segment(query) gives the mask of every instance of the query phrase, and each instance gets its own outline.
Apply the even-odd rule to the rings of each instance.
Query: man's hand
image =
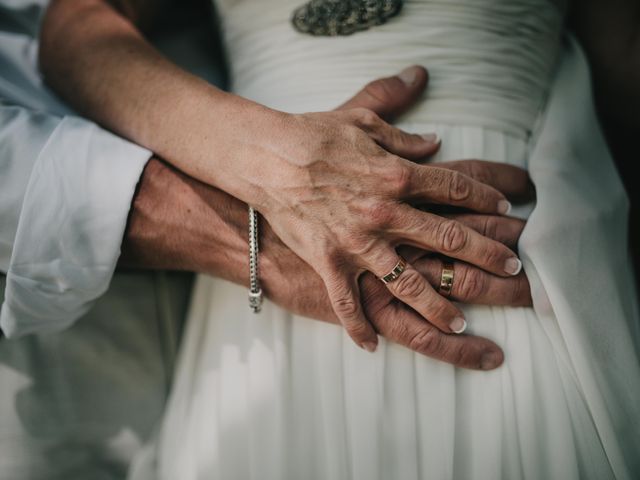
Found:
[[[154,158],[146,168],[133,207],[123,246],[121,264],[145,268],[180,269],[207,273],[246,286],[248,281],[247,250],[247,214],[246,205],[224,193],[192,179]],[[402,303],[395,300],[384,286],[370,274],[364,274],[360,281],[365,312],[377,331],[390,340],[432,357],[466,368],[491,369],[502,363],[503,355],[499,347],[488,340],[467,335],[455,336],[442,333]],[[269,298],[289,311],[338,324],[322,281],[315,271],[286,247],[265,223],[261,240],[261,272],[264,291]],[[498,277],[458,261],[455,265],[456,278],[451,298],[463,302],[503,305],[531,305],[528,281],[523,273],[511,278]],[[388,120],[409,108],[422,93],[428,81],[427,71],[419,67],[411,67],[398,76],[374,81],[340,108],[367,107]],[[496,188],[512,199],[530,195],[531,189],[526,173],[513,167],[480,161],[462,161],[441,165],[465,173]],[[457,214],[457,220],[486,236],[511,246],[515,245],[523,227],[523,222],[506,217],[483,215]],[[406,254],[420,272],[436,287],[439,283],[441,261],[414,249]]]

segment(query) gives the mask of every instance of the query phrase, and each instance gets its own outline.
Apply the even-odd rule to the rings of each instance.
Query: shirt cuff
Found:
[[[107,290],[115,269],[135,189],[151,152],[104,130],[92,123],[76,117],[65,117],[53,133],[35,163],[26,192],[20,216],[5,289],[5,300],[0,313],[0,326],[8,338],[27,334],[59,331],[69,326],[90,309],[94,301]]]

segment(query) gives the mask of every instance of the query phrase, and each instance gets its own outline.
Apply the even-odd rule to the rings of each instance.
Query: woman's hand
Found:
[[[219,90],[178,68],[159,54],[129,21],[102,0],[59,0],[51,3],[41,29],[40,63],[47,82],[81,112],[126,137],[145,146],[190,175],[257,207],[288,246],[314,267],[323,280],[337,316],[358,345],[372,351],[378,340],[373,327],[366,321],[359,298],[357,277],[366,270],[380,277],[390,272],[399,260],[394,248],[400,244],[409,244],[466,261],[502,277],[519,272],[521,263],[508,248],[454,221],[414,209],[406,202],[435,203],[464,207],[480,213],[505,214],[510,206],[501,193],[458,172],[409,162],[434,152],[434,142],[396,130],[366,109],[299,115],[281,113]],[[465,322],[459,309],[435,293],[424,278],[410,264],[400,277],[388,286],[392,293],[444,332],[462,332]]]
[[[292,313],[333,323],[339,323],[331,306],[322,280],[309,265],[292,252],[277,236],[266,222],[261,235],[261,243],[264,248],[261,255],[263,288],[268,298]],[[512,277],[500,277],[463,262],[454,262],[455,277],[449,299],[460,303],[481,305],[532,306],[532,301],[529,283],[524,271]],[[359,281],[365,313],[377,331],[411,330],[409,326],[403,327],[398,318],[381,318],[380,311],[389,308],[410,310],[395,298],[372,273],[364,273]],[[471,228],[510,247],[515,247],[525,225],[522,220],[498,216],[485,216],[472,214],[452,215]],[[439,288],[444,261],[436,255],[411,247],[401,247],[399,251],[427,280],[434,290]],[[395,334],[387,337],[394,342],[406,345],[409,340],[402,335]],[[415,317],[423,326],[430,325],[414,312]],[[238,226],[240,233],[244,233],[244,223],[241,219]],[[246,283],[247,278],[241,277],[235,283]],[[241,261],[245,261],[244,255],[240,255]],[[435,330],[433,326],[427,330]]]
[[[373,274],[365,273],[359,279],[363,310],[376,331],[388,340],[408,348],[420,354],[464,368],[483,370],[491,370],[501,365],[504,359],[503,351],[492,340],[472,335],[447,335],[426,321],[412,309],[396,299]],[[293,313],[334,323],[339,323],[332,309],[321,278],[302,260],[294,254],[278,238],[266,224],[261,242],[265,248],[263,256],[263,287],[267,296],[273,301]],[[532,302],[528,280],[524,272],[512,277],[505,278],[493,275],[463,262],[455,262],[455,280],[450,298],[461,303],[516,306],[531,306]],[[478,231],[510,246],[515,246],[524,226],[524,221],[502,217],[464,215],[459,219]],[[427,280],[432,287],[438,288],[443,262],[434,256],[406,246],[401,252]]]
[[[431,138],[408,134],[388,125],[372,112],[363,108],[349,111],[295,115],[283,121],[288,136],[276,136],[277,141],[261,145],[265,160],[257,175],[252,175],[260,191],[253,201],[278,235],[291,249],[312,266],[323,280],[336,315],[357,344],[370,351],[375,349],[377,338],[375,330],[365,318],[360,299],[358,277],[367,270],[379,278],[390,272],[400,258],[394,249],[399,245],[410,245],[465,261],[493,274],[504,277],[518,274],[522,265],[515,254],[503,244],[483,236],[460,222],[415,209],[408,202],[446,204],[491,215],[508,213],[509,203],[499,190],[459,172],[439,166],[421,165],[411,162],[435,152],[439,146]],[[424,276],[409,264],[398,279],[386,285],[394,296],[411,307],[443,332],[460,333],[466,327],[462,312],[454,305],[436,293]],[[478,165],[490,173],[492,165],[486,162]],[[520,170],[521,182],[526,182],[526,174]]]
[[[198,271],[247,286],[247,215],[246,204],[187,176],[159,160],[152,158],[145,169],[133,205],[123,243],[120,264],[127,267]],[[394,297],[374,275],[367,273],[362,275],[359,282],[365,314],[378,333],[390,340],[422,354],[460,367],[486,370],[499,367],[504,357],[500,347],[488,339],[469,335],[446,335]],[[290,312],[338,324],[322,280],[309,265],[292,252],[275,234],[265,221],[261,233],[262,286],[268,298]],[[523,271],[517,276],[505,278],[493,275],[463,262],[456,262],[451,299],[465,303],[518,306],[531,306],[531,296],[528,281]],[[506,217],[456,213],[457,218],[472,229],[514,248],[524,225],[523,221]],[[400,251],[436,289],[439,284],[442,264],[440,259],[411,247],[405,247]],[[514,196],[526,194],[526,186],[519,187],[508,166],[498,165],[498,173],[512,184]],[[470,166],[475,162],[460,162]]]
[[[247,230],[246,205],[221,191],[208,187],[158,160],[152,159],[144,171],[133,206],[128,227],[122,247],[121,263],[130,266],[148,268],[194,270],[223,278],[247,286],[246,262]],[[359,278],[365,315],[377,331],[389,340],[431,357],[462,367],[487,370],[498,367],[504,357],[498,345],[486,339],[469,335],[457,336],[442,333],[393,296],[376,277],[368,273]],[[287,310],[312,318],[338,323],[322,281],[312,268],[291,251],[273,232],[266,222],[261,231],[262,287],[269,298]],[[451,298],[459,302],[495,305],[527,306],[531,304],[531,297],[525,273],[507,278],[498,277],[459,261],[454,267],[455,275]],[[425,69],[415,67],[404,72],[410,74],[379,79],[370,83],[341,108],[370,107],[389,120],[409,108],[426,88],[427,76]],[[533,193],[531,185],[522,179],[519,171],[503,164],[486,168],[482,161],[442,162],[441,167],[455,169],[497,186],[511,199],[528,200]],[[454,218],[486,236],[514,248],[524,225],[522,221],[506,217],[469,214],[455,214]],[[434,288],[438,288],[442,266],[441,260],[415,250],[402,252],[428,280]]]

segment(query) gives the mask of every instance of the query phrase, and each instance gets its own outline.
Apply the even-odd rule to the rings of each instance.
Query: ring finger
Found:
[[[366,268],[383,281],[394,297],[412,308],[440,330],[446,333],[462,333],[466,327],[463,313],[452,303],[437,293],[424,276],[410,264],[404,261],[393,249],[389,249],[385,254],[369,262]]]
[[[511,278],[505,278],[493,275],[463,262],[452,262],[453,268],[453,279],[449,298],[460,302],[489,305],[532,306],[532,301],[528,279],[523,272]],[[436,289],[440,287],[446,262],[438,258],[430,257],[424,257],[414,262],[416,270]]]

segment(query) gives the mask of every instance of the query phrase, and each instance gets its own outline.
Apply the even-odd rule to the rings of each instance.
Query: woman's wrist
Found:
[[[283,152],[291,138],[291,123],[292,115],[272,109],[233,94],[216,92],[216,96],[210,99],[209,118],[203,122],[210,129],[203,147],[206,153],[203,158],[202,170],[188,172],[202,181],[216,187],[253,206],[262,212],[270,207],[271,201],[269,193],[274,182],[280,184],[284,175],[288,175],[285,163],[277,161],[284,158]]]

